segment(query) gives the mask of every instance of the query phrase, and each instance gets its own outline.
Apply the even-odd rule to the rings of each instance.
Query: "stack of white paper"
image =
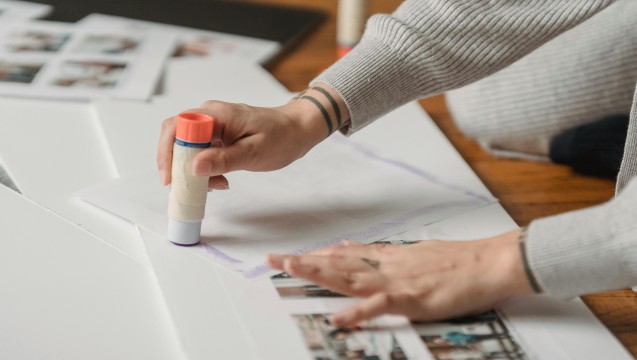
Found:
[[[137,33],[154,32],[158,30],[175,32],[179,38],[172,56],[176,58],[230,58],[259,63],[264,63],[271,59],[276,53],[280,51],[281,45],[275,41],[253,38],[237,35],[182,27],[173,25],[153,23],[151,22],[101,14],[92,14],[79,21],[84,26],[101,29],[117,29],[136,32]]]

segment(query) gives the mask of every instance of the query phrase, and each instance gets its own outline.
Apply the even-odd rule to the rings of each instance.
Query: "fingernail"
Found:
[[[276,254],[268,254],[268,261],[272,264],[280,264],[283,258],[283,256]]]
[[[208,161],[202,161],[197,164],[195,168],[194,175],[197,176],[209,175],[212,171],[212,163]]]

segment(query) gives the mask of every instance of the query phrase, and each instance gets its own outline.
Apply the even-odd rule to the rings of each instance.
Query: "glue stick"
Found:
[[[338,0],[337,19],[337,58],[341,58],[346,54],[358,43],[361,38],[367,17],[367,0]]]
[[[213,117],[200,113],[188,112],[177,115],[176,136],[173,148],[172,171],[172,181],[169,196],[168,215],[169,219],[168,228],[168,239],[172,242],[179,245],[195,245],[200,241],[201,229],[201,224],[204,217],[206,199],[208,191],[208,176],[194,176],[191,167],[193,158],[200,152],[211,146],[213,129]]]

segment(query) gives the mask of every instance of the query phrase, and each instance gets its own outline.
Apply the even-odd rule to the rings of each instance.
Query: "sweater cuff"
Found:
[[[408,61],[400,58],[398,48],[409,47],[415,40],[407,27],[399,21],[387,15],[375,15],[369,20],[367,29],[360,43],[349,53],[311,82],[311,86],[318,82],[325,83],[334,89],[344,101],[350,113],[350,129],[341,129],[348,135],[362,128],[393,109],[418,98],[417,86],[414,80],[422,74],[414,75]],[[387,34],[403,34],[390,39]]]
[[[579,295],[614,289],[624,288],[630,285],[630,279],[634,276],[622,265],[622,244],[614,230],[616,220],[613,210],[613,202],[604,205],[545,218],[532,222],[528,228],[527,253],[529,265],[542,289],[551,296],[568,300]]]

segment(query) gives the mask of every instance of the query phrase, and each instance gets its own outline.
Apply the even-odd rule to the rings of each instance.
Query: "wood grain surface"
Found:
[[[614,181],[584,176],[573,173],[569,168],[560,165],[498,158],[482,150],[478,144],[458,131],[445,105],[444,95],[419,101],[422,105],[470,165],[517,223],[522,226],[537,218],[592,206],[606,201],[612,197],[614,192]],[[291,91],[302,91],[315,76],[335,61],[336,41],[336,0],[311,1],[307,0],[247,0],[256,3],[312,8],[324,11],[327,15],[326,20],[299,43],[266,68]],[[582,297],[587,305],[628,350],[633,356],[637,358],[637,295],[631,290],[620,290]],[[391,12],[402,2],[398,0],[369,0],[369,14]]]

